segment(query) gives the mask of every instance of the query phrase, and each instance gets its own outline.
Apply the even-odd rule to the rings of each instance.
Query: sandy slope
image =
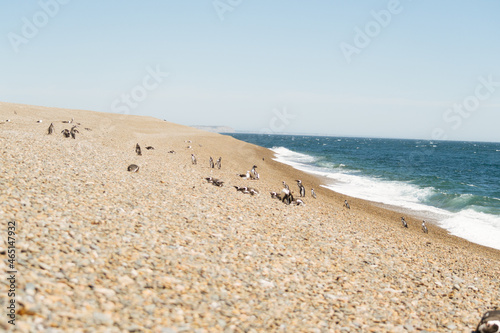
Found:
[[[15,220],[18,226],[17,239],[16,329],[23,331],[41,331],[51,328],[62,331],[154,331],[158,332],[195,331],[259,331],[404,332],[408,331],[471,332],[484,311],[499,306],[500,251],[483,247],[449,235],[440,228],[429,226],[429,234],[422,234],[419,220],[407,216],[410,229],[402,229],[398,213],[322,189],[320,179],[274,161],[272,151],[223,136],[174,124],[153,118],[0,103],[0,122],[12,121],[0,124],[0,217],[3,227],[1,250],[5,255],[7,222]],[[283,179],[297,195],[296,179],[301,179],[307,190],[304,207],[288,206],[270,198],[269,191],[281,191]],[[76,140],[63,138],[61,131],[71,126],[60,121],[72,119],[79,123]],[[262,178],[258,181],[245,180],[236,175],[250,169],[255,163]],[[262,194],[253,197],[235,191],[234,186],[255,186]],[[219,188],[208,184],[203,178],[209,175],[224,180],[225,186]],[[222,158],[222,170],[209,169],[209,156]],[[6,307],[8,283],[2,279],[1,307]],[[140,165],[140,173],[130,173],[125,170],[130,163]],[[56,134],[47,135],[46,129],[53,121]],[[136,142],[142,146],[142,156],[137,156],[134,149]],[[310,198],[310,187],[315,187],[319,199]],[[197,155],[198,165],[191,165],[191,153]],[[351,210],[342,207],[343,199],[349,199]],[[4,317],[1,328],[12,329]],[[9,270],[3,261],[2,271]]]

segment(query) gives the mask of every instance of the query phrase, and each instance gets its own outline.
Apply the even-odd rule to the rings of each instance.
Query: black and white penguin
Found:
[[[76,139],[76,133],[80,133],[79,132],[76,128],[77,127],[76,125],[72,127],[70,131],[70,134],[73,139]]]
[[[428,233],[428,229],[425,224],[425,219],[422,223],[422,229],[424,233]]]
[[[54,126],[52,122],[48,128],[48,133],[49,135],[53,134],[54,130]]]
[[[61,132],[65,138],[69,138],[71,136],[70,131],[69,129],[65,129],[62,131]]]
[[[280,200],[281,201],[282,197],[281,199],[281,195],[275,192],[270,192],[271,198]]]
[[[156,149],[152,146],[147,146],[146,149],[149,150],[153,150]]]
[[[216,163],[217,168],[220,169],[221,169],[221,159],[222,159],[220,156]]]
[[[137,155],[141,156],[142,154],[141,149],[139,144],[137,142],[135,149],[135,150],[137,154]]]
[[[297,182],[297,184],[299,188],[299,193],[300,197],[305,197],[305,188],[302,184],[301,180],[296,180]]]
[[[408,228],[408,226],[407,222],[406,222],[404,217],[401,217],[401,220],[403,227]]]
[[[317,197],[315,192],[313,188],[311,188],[311,194],[314,199],[318,198]]]
[[[481,319],[477,327],[476,332],[477,333],[500,333],[500,310],[495,310],[493,311],[489,311],[484,314]]]
[[[348,209],[350,209],[350,206],[348,202],[347,201],[346,199],[344,202],[344,206]]]
[[[197,160],[194,154],[191,154],[192,164],[195,165],[197,164]]]
[[[237,174],[242,178],[250,179],[250,171],[247,171],[246,174]]]
[[[209,162],[210,168],[214,168],[214,162],[212,157],[210,155]]]

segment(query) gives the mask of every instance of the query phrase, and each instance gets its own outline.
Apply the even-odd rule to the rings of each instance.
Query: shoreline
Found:
[[[342,195],[322,187],[318,177],[273,160],[274,152],[227,136],[201,131],[154,118],[0,103],[0,118],[13,120],[0,125],[0,155],[0,210],[2,223],[12,220],[18,221],[17,329],[21,332],[54,328],[62,331],[83,332],[87,330],[119,332],[136,330],[160,332],[164,330],[209,332],[232,331],[349,331],[384,332],[473,330],[484,312],[500,305],[498,298],[500,251],[474,244],[449,234],[439,227],[429,225],[429,234],[423,234],[410,217],[407,231],[400,224],[400,213],[378,207],[374,203]],[[301,179],[307,190],[304,206],[288,206],[270,197],[269,191],[281,191],[283,180],[297,193],[296,179]],[[73,118],[81,124],[76,139],[62,137],[63,121]],[[261,177],[258,181],[243,180],[238,176],[256,164]],[[258,189],[261,194],[253,196],[236,191],[232,186],[250,186]],[[222,169],[209,168],[209,156],[222,159]],[[212,186],[203,179],[209,176],[225,181],[223,187]],[[56,127],[56,133],[49,136],[45,130],[52,121]],[[129,164],[140,165],[139,173],[126,172]],[[135,153],[136,142],[143,146],[142,157]],[[350,201],[351,210],[342,208],[345,197]],[[315,187],[318,199],[311,199],[310,187]],[[191,153],[197,155],[198,165],[191,164]],[[7,304],[7,294],[2,293],[0,303]],[[13,331],[3,320],[0,328]]]
[[[451,231],[440,225],[442,221],[448,218],[445,214],[453,214],[450,212],[445,211],[442,213],[434,212],[430,211],[433,207],[419,209],[400,206],[371,199],[366,199],[338,192],[334,188],[337,183],[337,181],[331,178],[326,175],[322,175],[320,171],[309,170],[305,167],[300,168],[294,165],[296,162],[288,162],[279,158],[278,153],[270,149],[275,155],[274,161],[290,166],[296,170],[309,174],[316,177],[320,180],[320,187],[325,188],[332,191],[338,195],[365,201],[372,204],[373,206],[389,210],[387,211],[397,212],[403,216],[408,217],[414,220],[420,220],[417,225],[417,229],[421,231],[421,224],[422,220],[425,220],[427,224],[431,224],[445,232],[451,237],[455,237],[464,241],[486,248],[496,251],[500,251],[500,249],[472,241],[457,235],[452,234]],[[424,207],[427,207],[423,204]]]

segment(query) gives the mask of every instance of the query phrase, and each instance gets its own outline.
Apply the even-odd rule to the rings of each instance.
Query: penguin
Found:
[[[297,200],[294,200],[290,203],[293,205],[302,206],[306,204],[300,199],[295,199]]]
[[[218,169],[221,169],[221,159],[222,159],[220,156],[216,163]]]
[[[62,131],[61,132],[65,138],[69,138],[71,136],[70,131],[69,129],[65,129]]]
[[[135,149],[135,150],[137,154],[137,155],[141,156],[142,154],[141,149],[139,144],[137,142]]]
[[[127,171],[132,172],[138,172],[139,168],[140,167],[134,164],[132,164],[128,166]]]
[[[176,151],[172,150],[166,153],[174,154],[175,152]]]
[[[477,327],[476,332],[477,333],[500,333],[500,310],[495,310],[493,311],[489,311],[484,314],[481,319]]]
[[[37,123],[42,123],[42,120],[38,120]]]
[[[214,179],[213,178],[212,183],[214,186],[222,187],[224,182],[218,179]]]
[[[147,146],[146,149],[149,150],[153,150],[156,149],[152,146]]]
[[[422,229],[424,233],[428,233],[428,229],[425,224],[425,219],[422,223]]]
[[[289,205],[290,203],[294,201],[293,195],[287,184],[283,181],[284,188],[282,190],[283,195],[281,201],[282,199],[282,202]]]
[[[73,117],[70,121],[62,121],[62,123],[66,123],[70,124],[73,123],[74,119]]]
[[[281,195],[275,192],[270,192],[271,198],[280,200],[280,201],[282,200]]]
[[[257,166],[255,165],[253,165],[252,170],[251,168],[250,175],[251,179],[256,180],[260,179],[259,178],[259,174],[256,171]]]
[[[250,177],[250,171],[247,171],[246,174],[237,174],[242,178],[244,178],[249,179]]]
[[[404,217],[401,217],[401,220],[403,227],[408,228],[408,226],[407,222],[406,222]]]
[[[192,164],[195,165],[197,164],[197,162],[196,158],[194,154],[191,154]]]
[[[296,180],[297,182],[298,188],[299,186],[299,191],[300,197],[305,197],[305,189],[303,185],[302,184],[301,180]]]
[[[72,127],[70,131],[70,134],[73,139],[76,139],[76,133],[80,133],[79,132],[76,128],[76,125]]]
[[[247,188],[249,192],[252,196],[257,194],[258,196],[259,192],[257,189],[253,188],[249,188],[251,187]]]
[[[53,134],[54,130],[54,126],[52,122],[48,128],[48,135],[49,135]]]
[[[346,199],[344,202],[344,206],[348,209],[350,209],[350,206],[348,202],[347,201]]]
[[[212,157],[210,155],[209,162],[210,168],[214,168],[214,162]]]

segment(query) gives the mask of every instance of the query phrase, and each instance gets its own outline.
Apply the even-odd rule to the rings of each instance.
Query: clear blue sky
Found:
[[[416,1],[332,1],[322,0],[302,1],[284,0],[110,1],[43,0],[39,1],[3,1],[0,16],[0,101],[152,116],[185,125],[227,125],[239,130],[379,137],[500,141],[500,1]]]

